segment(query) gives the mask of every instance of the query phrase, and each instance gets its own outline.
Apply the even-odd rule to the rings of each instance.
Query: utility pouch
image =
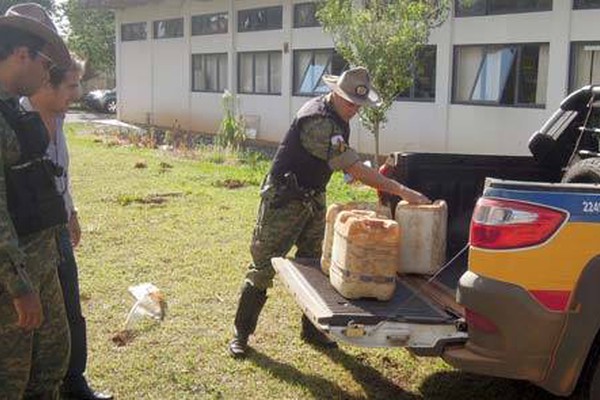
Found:
[[[5,166],[7,201],[8,210],[15,229],[19,236],[31,234],[55,226],[67,223],[67,214],[62,196],[57,190],[54,178],[63,174],[62,169],[45,156],[49,142],[47,130],[39,114],[34,112],[26,112],[12,107],[5,102],[0,101],[0,111],[11,127],[15,132],[20,147],[20,159],[13,165]]]
[[[292,172],[286,172],[283,177],[274,183],[276,189],[274,198],[272,204],[273,208],[278,208],[294,200],[304,202],[312,208],[319,205],[315,200],[317,195],[322,192],[310,189],[305,189],[299,186],[296,175]]]

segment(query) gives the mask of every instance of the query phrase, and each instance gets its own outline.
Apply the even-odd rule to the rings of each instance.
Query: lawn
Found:
[[[299,340],[300,311],[278,280],[271,291],[252,343],[254,350],[248,360],[238,361],[230,358],[225,350],[231,334],[238,293],[249,258],[248,248],[258,203],[258,187],[269,164],[254,157],[220,154],[209,148],[202,150],[194,157],[177,157],[169,152],[116,145],[91,134],[81,134],[82,125],[71,125],[68,130],[72,162],[72,185],[83,229],[82,242],[77,251],[84,312],[88,321],[89,351],[88,374],[95,387],[112,391],[118,399],[490,399],[546,399],[554,398],[531,384],[466,374],[452,369],[438,359],[416,359],[403,349],[365,349],[341,345],[338,350],[319,351]],[[165,293],[169,308],[164,322],[144,321],[137,326],[136,337],[124,346],[117,346],[111,339],[122,328],[133,299],[127,291],[128,286],[151,281]],[[343,184],[341,175],[335,174],[329,189],[329,202],[374,198],[372,190]]]

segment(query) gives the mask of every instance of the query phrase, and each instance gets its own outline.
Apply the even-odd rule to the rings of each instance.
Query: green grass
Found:
[[[219,153],[206,148],[194,159],[175,158],[171,153],[123,146],[110,146],[89,135],[77,134],[83,127],[79,125],[69,128],[69,139],[72,161],[72,185],[83,228],[82,242],[77,251],[84,312],[88,320],[89,351],[88,374],[94,387],[111,390],[118,399],[498,399],[540,399],[553,398],[531,384],[466,374],[453,370],[438,359],[415,359],[402,349],[366,349],[341,345],[339,350],[320,352],[299,340],[300,311],[277,279],[260,319],[256,335],[252,338],[253,354],[247,361],[235,361],[227,355],[226,346],[230,338],[239,289],[250,258],[248,248],[258,203],[258,186],[270,164],[250,155],[240,163],[232,153]],[[110,338],[121,329],[133,300],[127,290],[128,286],[150,281],[164,291],[169,307],[167,317],[161,324],[149,321],[140,324],[135,338],[127,346],[117,347]],[[329,200],[375,199],[372,190],[344,185],[340,175],[336,173],[330,186]],[[229,189],[231,181],[241,182],[240,188]]]

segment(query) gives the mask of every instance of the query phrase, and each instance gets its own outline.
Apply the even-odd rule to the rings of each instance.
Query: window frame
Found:
[[[425,98],[414,97],[415,85],[417,81],[416,68],[413,67],[412,72],[412,83],[409,88],[409,95],[405,97],[398,95],[395,100],[401,102],[408,102],[431,103],[435,103],[437,95],[436,85],[437,81],[437,52],[438,48],[437,44],[428,44],[423,47],[430,48],[433,50],[434,58],[434,68],[432,80],[434,93],[433,97],[429,97]]]
[[[515,99],[515,103],[508,104],[494,101],[484,101],[456,100],[456,82],[458,70],[457,67],[458,60],[457,53],[460,48],[475,47],[481,47],[488,48],[494,46],[503,46],[507,48],[513,47],[517,47],[517,53],[513,62],[519,67],[522,51],[522,47],[527,46],[536,46],[551,45],[547,42],[529,42],[527,43],[502,43],[498,44],[494,43],[480,44],[458,45],[453,45],[453,59],[451,95],[451,104],[456,105],[469,105],[493,107],[546,109],[546,103],[538,104],[518,103],[519,95],[519,70],[516,71],[514,95]],[[483,57],[477,69],[476,80],[479,75],[486,57]],[[477,82],[473,82],[474,86],[469,90],[472,93]],[[545,99],[547,102],[547,90]]]
[[[229,54],[226,52],[219,53],[192,53],[190,58],[191,62],[191,93],[223,93],[223,91],[227,89],[227,83],[228,77],[227,75],[224,77],[225,81],[223,86],[223,90],[204,90],[195,88],[196,84],[195,76],[194,71],[194,58],[198,56],[202,57],[203,63],[203,68],[206,69],[206,57],[211,56],[217,56],[217,69],[216,67],[217,75],[217,87],[220,87],[221,79],[219,72],[220,72],[220,57],[225,56],[225,60],[227,64],[227,73],[228,75],[229,69]]]
[[[123,42],[144,41],[148,39],[148,25],[146,21],[143,21],[139,22],[135,22],[121,23],[120,28],[120,41]],[[123,28],[126,26],[136,26],[134,25],[144,26],[144,38],[124,39],[123,36]]]
[[[295,87],[296,83],[296,78],[297,70],[296,66],[297,54],[301,52],[311,52],[311,64],[308,65],[314,65],[315,52],[320,52],[329,51],[331,54],[327,65],[331,65],[333,61],[333,57],[338,57],[344,62],[344,66],[338,75],[342,72],[348,68],[348,64],[339,53],[336,52],[334,48],[312,48],[310,49],[294,49],[292,55],[292,96],[297,97],[313,97],[325,94],[317,91],[309,92],[311,93],[303,92],[299,92],[297,87]],[[337,72],[332,71],[333,75]]]
[[[283,29],[283,5],[275,5],[277,6],[272,6],[238,10],[237,17],[237,32],[240,33],[256,32],[263,31],[279,30]],[[243,29],[242,22],[245,19],[242,17],[245,13],[249,14],[253,13],[257,13],[263,11],[267,14],[268,10],[279,10],[280,17],[277,25],[269,27],[269,22],[267,19],[265,28],[260,27],[256,28]]]
[[[600,9],[600,4],[598,5],[589,5],[581,4],[586,0],[573,0],[572,9],[575,10],[583,10]]]
[[[210,13],[204,14],[192,15],[190,21],[190,28],[191,36],[201,36],[221,34],[227,34],[229,31],[229,14],[226,10],[222,12]],[[225,16],[227,23],[224,31],[210,32],[194,32],[194,20],[203,19],[209,19],[212,17],[218,17],[220,16]]]
[[[537,12],[551,12],[553,9],[553,4],[554,0],[550,0],[550,5],[548,9],[541,9],[533,7],[531,8],[515,10],[505,11],[499,12],[491,9],[490,0],[482,0],[485,4],[485,10],[481,13],[463,13],[459,12],[459,8],[458,3],[461,0],[454,0],[454,18],[463,18],[483,16],[496,15],[504,15],[517,14]]]
[[[569,67],[568,84],[568,88],[569,94],[575,90],[579,89],[579,87],[575,87],[575,78],[574,73],[576,65],[576,57],[575,50],[576,46],[584,46],[588,45],[593,46],[598,46],[600,49],[600,41],[570,41],[569,58]],[[593,63],[590,67],[593,68]]]
[[[271,92],[271,56],[274,55],[281,57],[280,62],[281,69],[280,73],[281,77],[283,73],[283,56],[281,51],[277,50],[270,50],[266,51],[257,51],[237,52],[237,93],[245,95],[255,95],[278,96],[282,96],[282,82],[280,82],[280,92]],[[260,92],[256,92],[256,54],[268,54],[268,74],[267,78],[268,90],[266,93]],[[252,82],[253,92],[247,92],[241,90],[241,69],[240,65],[242,61],[242,55],[246,55],[248,54],[252,54]]]
[[[317,5],[315,2],[309,2],[295,3],[293,9],[293,28],[296,29],[316,27],[321,27],[321,24],[316,17]],[[302,7],[306,7],[307,6],[311,6],[315,9],[313,11],[314,19],[315,23],[313,24],[299,25],[299,18],[297,17],[298,13],[298,9]]]
[[[154,40],[171,39],[177,39],[185,37],[185,23],[183,17],[174,17],[176,18],[171,18],[156,20],[153,21],[152,26],[152,37]],[[163,22],[173,22],[176,21],[181,21],[181,35],[171,36],[167,36],[157,37],[157,24]]]

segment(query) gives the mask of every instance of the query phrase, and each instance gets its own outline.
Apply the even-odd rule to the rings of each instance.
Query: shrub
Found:
[[[246,138],[245,131],[245,125],[243,119],[238,112],[239,109],[238,98],[234,96],[227,90],[223,94],[222,99],[222,103],[224,114],[216,140],[216,144],[223,148],[229,147],[235,150],[237,150],[241,148]]]

